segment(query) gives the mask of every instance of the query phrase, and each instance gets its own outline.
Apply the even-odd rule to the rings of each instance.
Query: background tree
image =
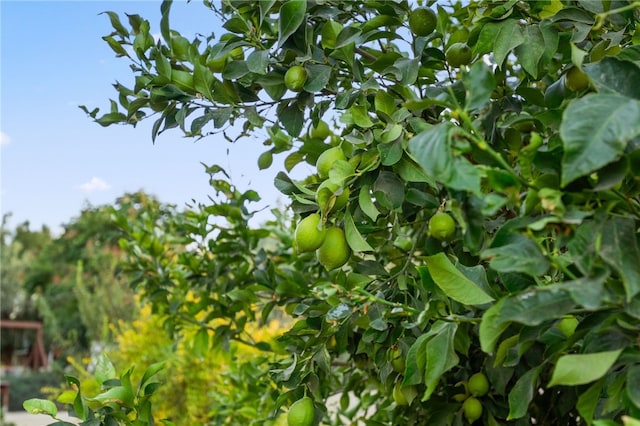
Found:
[[[167,327],[179,333],[186,324],[200,324],[201,348],[245,340],[245,324],[287,312],[292,325],[278,343],[293,355],[272,365],[273,377],[281,388],[270,393],[279,408],[309,395],[314,403],[295,416],[339,425],[362,418],[367,424],[613,424],[640,416],[638,228],[639,211],[640,60],[638,2],[530,1],[427,3],[427,10],[403,1],[204,1],[204,7],[223,20],[226,33],[198,35],[190,41],[170,26],[170,1],[161,3],[160,40],[153,40],[150,22],[130,14],[127,28],[114,13],[108,12],[114,31],[103,38],[117,55],[128,59],[136,79],[133,87],[115,84],[118,95],[107,114],[81,107],[101,125],[132,124],[153,116],[152,139],[169,128],[197,138],[218,132],[235,141],[264,128],[266,149],[257,166],[270,167],[274,155],[284,154],[287,173],[304,161],[318,170],[300,182],[279,173],[274,185],[289,197],[297,220],[318,213],[320,226],[296,233],[297,245],[311,251],[294,250],[294,232],[247,228],[248,204],[259,196],[253,192],[239,193],[219,166],[208,167],[219,198],[180,219],[173,232],[157,232],[152,219],[140,225],[118,220],[130,237],[122,242],[140,276],[137,282],[157,309],[168,315]],[[328,400],[337,392],[340,402],[329,410]],[[253,342],[260,350],[276,349],[265,342]]]

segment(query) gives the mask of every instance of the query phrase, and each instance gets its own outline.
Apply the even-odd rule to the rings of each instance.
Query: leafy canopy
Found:
[[[169,222],[178,233],[158,232],[155,223],[119,223],[130,235],[123,243],[139,273],[138,283],[159,310],[175,314],[168,326],[179,332],[182,321],[226,319],[209,344],[242,339],[246,321],[286,312],[292,323],[279,342],[292,356],[269,367],[279,388],[268,394],[282,407],[312,395],[319,419],[336,425],[361,416],[367,424],[461,424],[474,417],[462,409],[468,397],[462,384],[480,370],[487,376],[491,390],[479,398],[483,424],[609,424],[640,416],[640,325],[640,252],[637,232],[640,216],[640,31],[638,2],[516,1],[426,2],[437,16],[436,30],[422,37],[411,33],[407,23],[416,6],[405,1],[225,0],[200,6],[223,20],[223,34],[200,34],[190,40],[170,25],[171,1],[161,3],[160,40],[153,39],[151,24],[139,15],[128,15],[128,26],[114,13],[107,12],[114,30],[103,38],[116,54],[129,62],[135,78],[133,85],[114,84],[118,96],[107,113],[81,107],[102,126],[153,119],[152,140],[170,128],[195,139],[219,133],[232,142],[264,128],[268,136],[259,167],[271,167],[273,156],[284,155],[285,170],[277,175],[275,186],[290,198],[295,220],[319,212],[323,225],[343,228],[351,254],[345,265],[326,272],[314,254],[293,252],[292,228],[285,217],[255,230],[247,226],[256,192],[239,193],[219,166],[206,167],[219,198]],[[346,157],[333,162],[326,176],[315,173],[298,182],[286,174],[302,162],[314,166],[321,153],[338,145]],[[445,242],[427,233],[429,218],[442,211],[455,218],[456,230]],[[300,92],[287,91],[284,74],[295,65],[303,67],[307,74]],[[332,123],[330,139],[312,138],[306,131],[322,120]],[[567,337],[557,326],[567,314],[579,321],[574,333]],[[169,258],[165,247],[192,247]],[[574,67],[582,70],[588,81],[576,84]],[[455,43],[459,54],[447,60],[446,51]],[[329,409],[326,401],[337,392],[340,400]],[[395,387],[403,393],[400,405],[393,397]],[[187,291],[196,293],[198,302],[187,300]],[[266,351],[271,345],[253,342]]]

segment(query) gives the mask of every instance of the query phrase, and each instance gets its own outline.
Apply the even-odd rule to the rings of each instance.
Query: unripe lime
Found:
[[[209,57],[206,62],[207,67],[213,72],[218,73],[223,71],[225,66],[228,61],[228,56],[224,56],[217,58],[213,57]]]
[[[455,234],[455,230],[456,226],[454,219],[448,214],[443,212],[438,212],[433,215],[429,221],[428,225],[429,229],[429,234],[434,238],[441,240],[449,240]]]
[[[484,396],[489,390],[490,386],[486,376],[483,373],[479,372],[474,374],[469,378],[468,383],[468,390],[472,396],[478,397],[479,396]]]
[[[435,13],[432,9],[426,8],[419,8],[410,13],[409,19],[409,25],[410,29],[415,35],[420,36],[426,36],[430,34],[435,30],[437,22],[437,17]]]
[[[296,65],[288,69],[284,77],[284,82],[286,87],[290,90],[296,92],[302,91],[307,78],[307,72],[305,68],[299,65]]]
[[[293,403],[290,408],[287,415],[287,422],[288,426],[312,426],[314,421],[315,413],[315,409],[313,401],[310,397],[303,397],[303,398]]]
[[[335,161],[340,160],[347,160],[341,148],[337,147],[333,147],[328,149],[321,153],[317,160],[316,165],[317,171],[320,178],[327,178],[332,166]]]
[[[588,88],[590,84],[589,76],[581,70],[581,69],[577,67],[573,67],[566,73],[564,82],[566,87],[567,88],[572,91],[579,91]]]
[[[244,52],[242,48],[243,47],[236,47],[229,52],[229,56],[234,60],[243,60],[244,58]]]
[[[317,126],[311,126],[309,133],[311,138],[324,140],[329,136],[331,132],[327,123],[323,121],[319,121]]]
[[[477,399],[473,397],[468,397],[464,402],[462,406],[463,412],[465,417],[469,423],[472,423],[479,419],[482,415],[483,409],[481,402]]]
[[[298,253],[301,253],[313,251],[319,248],[325,240],[326,231],[321,224],[321,217],[318,213],[313,213],[301,220],[297,225],[294,236],[295,246]]]
[[[394,386],[392,393],[393,398],[397,405],[401,406],[408,405],[408,401],[402,390],[402,384],[401,382],[397,382]]]
[[[454,43],[446,50],[445,57],[450,66],[455,67],[459,67],[463,65],[467,65],[471,62],[472,58],[472,52],[470,47],[465,43]]]
[[[327,271],[342,267],[348,260],[351,254],[351,250],[346,239],[345,232],[340,228],[336,227],[332,227],[327,229],[324,241],[317,251],[317,257],[321,265],[323,265]]]
[[[404,373],[406,365],[404,355],[403,357],[402,351],[399,347],[395,347],[390,351],[391,364],[394,370],[399,373]]]

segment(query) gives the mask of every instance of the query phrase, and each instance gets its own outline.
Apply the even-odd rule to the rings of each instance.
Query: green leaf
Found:
[[[428,267],[429,272],[436,285],[450,298],[466,305],[480,305],[488,303],[495,300],[487,294],[477,285],[462,274],[443,252],[438,254],[426,257],[425,261]]]
[[[637,236],[635,221],[630,218],[617,218],[613,217],[605,222],[602,231],[602,237],[600,249],[600,255],[602,259],[615,269],[620,276],[626,292],[627,302],[640,292],[640,255],[640,250],[637,243]]]
[[[378,90],[375,95],[374,104],[376,113],[382,113],[387,116],[391,116],[397,109],[395,98],[383,90]]]
[[[115,386],[99,394],[93,398],[87,398],[88,400],[93,401],[97,401],[103,405],[116,404],[126,407],[133,407],[133,402],[134,396],[132,390],[127,386]]]
[[[523,42],[514,50],[525,71],[533,77],[538,78],[538,64],[540,60],[545,52],[545,41],[539,26],[534,24],[524,26],[522,33],[523,37]]]
[[[106,355],[107,354],[102,353],[98,358],[95,369],[95,377],[97,381],[101,384],[108,380],[112,379],[117,378],[116,371],[114,366]]]
[[[120,36],[127,38],[129,36],[129,32],[128,31],[121,22],[119,18],[118,14],[115,13],[111,11],[106,11],[101,13],[98,15],[106,14],[109,16],[110,22],[112,26]]]
[[[500,312],[500,321],[518,322],[526,325],[535,326],[551,319],[559,318],[570,311],[575,304],[569,295],[565,292],[534,288],[523,292],[505,299]]]
[[[560,130],[560,135],[563,143],[564,151],[562,162],[562,186],[566,185],[580,177],[588,175],[598,169],[616,160],[624,151],[629,141],[640,134],[640,101],[615,94],[590,94],[571,102],[564,112]]]
[[[478,61],[473,64],[468,72],[464,72],[462,80],[466,91],[466,104],[465,109],[469,111],[474,111],[483,108],[490,99],[495,86],[495,82],[493,74],[487,65],[483,61]]]
[[[249,71],[253,73],[263,75],[267,73],[267,69],[269,62],[269,50],[254,50],[248,57],[246,63]]]
[[[320,91],[326,88],[331,77],[332,67],[327,65],[317,64],[309,64],[304,67],[308,73],[307,79],[304,85],[305,90],[311,93]]]
[[[640,408],[640,365],[635,365],[630,367],[627,373],[626,384],[626,391],[627,395],[636,408]]]
[[[112,37],[110,36],[105,36],[101,38],[107,42],[111,49],[115,52],[117,57],[128,56],[128,53],[124,47],[117,41]]]
[[[199,63],[195,63],[193,80],[194,78],[194,87],[196,91],[204,96],[207,100],[213,101],[212,89],[214,82],[214,78],[211,72],[206,66]]]
[[[634,63],[610,57],[604,57],[601,61],[586,65],[583,70],[589,75],[599,93],[615,93],[640,100],[640,85],[635,83],[640,80],[640,67]],[[620,76],[626,76],[621,79]]]
[[[300,26],[304,22],[307,4],[307,0],[290,0],[283,2],[279,12],[279,33],[278,46],[281,47],[284,43]]]
[[[433,336],[429,332],[418,337],[415,342],[411,346],[407,354],[404,378],[402,384],[405,386],[413,385],[423,383],[426,360],[426,342]]]
[[[424,381],[426,388],[422,401],[428,400],[435,390],[443,374],[455,366],[459,364],[459,358],[455,352],[454,343],[455,335],[458,325],[453,322],[443,322],[433,324],[432,330],[437,334],[426,343],[425,350],[425,377]]]
[[[344,216],[344,225],[345,235],[348,243],[352,250],[356,252],[360,252],[369,251],[373,252],[374,250],[369,244],[362,236],[356,226],[349,210],[347,209]]]
[[[376,207],[372,200],[370,189],[369,185],[364,185],[360,188],[358,200],[361,210],[374,222],[380,214],[379,210]]]
[[[496,63],[501,67],[509,53],[524,42],[523,28],[517,19],[507,19],[499,22],[489,22],[484,25],[481,31],[477,42],[474,48],[474,54],[483,54],[492,52]]]
[[[486,353],[492,353],[497,343],[500,336],[508,327],[508,322],[503,321],[501,317],[501,311],[502,307],[505,302],[505,299],[501,299],[483,313],[479,329],[479,337],[482,350]]]
[[[585,354],[574,354],[561,356],[558,360],[553,371],[548,387],[554,386],[561,385],[573,386],[585,384],[599,379],[605,375],[617,360],[623,349],[617,350]]]
[[[538,377],[542,368],[539,366],[528,371],[519,378],[509,393],[508,397],[509,405],[509,413],[507,419],[508,420],[518,419],[523,417],[527,414],[529,405],[537,388]]]
[[[278,117],[284,128],[290,136],[296,137],[300,134],[305,124],[304,119],[304,113],[295,103],[287,107],[281,109],[278,113]]]
[[[580,395],[576,404],[576,408],[581,417],[585,419],[586,423],[589,425],[591,424],[597,408],[601,400],[601,394],[603,386],[603,379],[595,383]]]
[[[43,399],[34,398],[23,401],[23,407],[28,413],[33,414],[45,414],[55,418],[58,412],[56,405],[51,401]]]
[[[461,156],[454,156],[451,148],[452,144],[452,135],[453,125],[449,123],[441,123],[419,133],[409,140],[409,148],[417,162],[423,168],[427,175],[453,189],[466,190],[481,196],[480,186],[481,174],[467,159]]]
[[[340,23],[330,20],[328,20],[324,25],[322,29],[321,45],[323,49],[334,49],[336,45],[338,34],[342,31],[343,27]]]
[[[538,276],[544,274],[549,267],[549,260],[544,256],[535,242],[525,236],[515,233],[509,232],[501,238],[496,238],[489,249],[484,250],[480,255],[486,259],[490,259],[490,265],[492,269],[502,272],[522,272],[532,276]]]

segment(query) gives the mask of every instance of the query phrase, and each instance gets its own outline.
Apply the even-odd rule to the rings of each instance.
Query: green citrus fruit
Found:
[[[435,13],[432,9],[426,8],[419,8],[410,13],[409,19],[409,28],[415,35],[420,36],[426,36],[430,34],[435,30],[437,22],[437,17]]]
[[[207,67],[213,72],[218,73],[223,71],[226,64],[227,64],[228,60],[228,56],[223,56],[218,58],[210,57],[208,58],[206,62]]]
[[[329,136],[331,132],[327,123],[323,121],[319,121],[317,126],[312,125],[310,129],[309,134],[311,138],[324,140]]]
[[[577,67],[573,67],[566,73],[564,82],[566,87],[567,88],[572,91],[579,91],[588,88],[590,84],[589,76]]]
[[[319,177],[324,179],[324,178],[328,177],[329,172],[334,162],[338,160],[347,160],[342,150],[338,147],[333,147],[328,149],[321,153],[317,160],[316,165]]]
[[[402,390],[401,382],[399,380],[394,386],[392,394],[393,398],[397,405],[401,406],[408,405],[408,401]]]
[[[244,52],[242,48],[243,47],[236,47],[229,52],[229,56],[234,60],[244,60]]]
[[[293,403],[290,408],[287,415],[287,422],[288,426],[312,426],[314,421],[315,413],[315,409],[313,401],[310,397],[303,397],[303,398]]]
[[[486,376],[483,373],[479,372],[474,374],[469,378],[468,383],[468,390],[472,396],[476,397],[480,396],[484,396],[489,390],[490,386]]]
[[[294,241],[297,252],[301,253],[313,251],[319,248],[324,241],[326,232],[321,223],[321,215],[314,213],[309,215],[300,221],[297,226],[294,235]]]
[[[438,212],[433,215],[429,221],[428,225],[429,229],[429,234],[434,238],[441,240],[449,240],[455,234],[455,230],[456,226],[454,219],[448,214],[443,212]]]
[[[574,334],[575,330],[580,322],[572,315],[565,315],[562,319],[557,325],[558,329],[562,332],[564,336],[569,337]]]
[[[302,91],[307,78],[307,72],[305,68],[299,65],[295,65],[287,70],[284,77],[284,82],[286,87],[291,91],[298,92]]]
[[[450,35],[447,41],[447,46],[449,46],[455,43],[463,43],[467,41],[469,37],[469,33],[468,29],[464,28],[455,31]]]
[[[472,423],[479,419],[482,415],[483,409],[481,402],[477,399],[473,397],[468,397],[464,402],[462,406],[463,412],[465,417],[469,423]]]
[[[391,364],[394,370],[399,373],[404,373],[406,365],[404,355],[403,357],[402,350],[398,347],[394,347],[390,353]]]
[[[332,227],[327,229],[324,241],[317,251],[317,257],[321,265],[323,265],[327,271],[342,267],[348,260],[351,254],[351,250],[347,242],[345,234],[341,228],[336,227]]]
[[[472,58],[472,52],[470,47],[465,43],[454,43],[445,51],[445,57],[450,66],[455,67],[459,67],[463,65],[467,65],[471,62]]]

